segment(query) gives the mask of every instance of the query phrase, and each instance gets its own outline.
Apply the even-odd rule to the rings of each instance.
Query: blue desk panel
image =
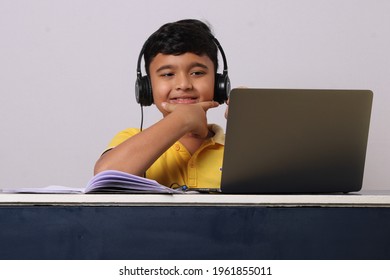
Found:
[[[0,259],[364,259],[390,259],[390,208],[338,207],[288,207],[210,206],[23,206],[0,206]]]

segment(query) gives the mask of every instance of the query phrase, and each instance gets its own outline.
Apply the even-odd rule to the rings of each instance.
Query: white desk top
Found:
[[[296,207],[309,206],[332,207],[390,207],[390,191],[371,191],[346,194],[314,194],[310,195],[306,194],[298,195],[236,195],[214,194],[178,194],[174,195],[166,194],[12,194],[0,193],[0,206],[53,205],[86,206],[248,206],[271,207]]]

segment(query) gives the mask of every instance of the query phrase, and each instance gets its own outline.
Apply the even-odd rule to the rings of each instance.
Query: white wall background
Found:
[[[83,187],[92,175],[93,164],[114,134],[127,127],[139,127],[140,111],[134,97],[134,88],[136,61],[142,44],[149,35],[164,23],[185,18],[196,18],[210,22],[228,57],[229,73],[233,86],[311,88],[361,88],[374,90],[374,101],[363,189],[390,189],[390,143],[389,112],[390,96],[390,0],[223,0],[219,1],[147,0],[142,1],[108,0],[0,0],[0,187],[43,186],[54,184]],[[224,126],[224,105],[209,114],[211,121]],[[145,111],[146,126],[160,118],[158,111],[153,106]]]

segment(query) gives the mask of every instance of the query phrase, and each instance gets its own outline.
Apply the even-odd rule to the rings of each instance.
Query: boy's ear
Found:
[[[137,103],[138,103],[142,106],[149,106],[153,104],[153,97],[151,83],[150,79],[147,75],[143,76],[141,70],[141,61],[144,54],[144,51],[148,41],[146,41],[142,47],[142,48],[138,57],[137,63],[137,67],[136,71],[137,73],[137,77],[135,85],[135,94]]]
[[[216,74],[215,78],[215,82],[214,99],[216,101],[220,104],[223,104],[228,98],[230,93],[231,87],[230,80],[228,76],[228,69],[227,60],[223,49],[218,40],[214,37],[213,36],[213,40],[215,44],[219,50],[223,60],[223,73],[221,74]]]
[[[151,84],[149,77],[147,75],[143,76],[140,73],[137,77],[135,85],[135,91],[136,99],[137,103],[138,103],[143,106],[149,106],[153,104],[153,96]]]
[[[224,71],[223,74],[221,74],[217,73],[215,77],[215,84],[214,97],[214,101],[218,102],[219,104],[223,104],[228,99],[231,88],[230,81],[227,72]]]

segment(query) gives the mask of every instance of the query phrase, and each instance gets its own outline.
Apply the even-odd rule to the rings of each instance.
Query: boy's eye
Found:
[[[196,76],[204,75],[206,73],[203,71],[194,71],[190,74]]]
[[[169,77],[174,76],[174,73],[170,72],[165,72],[167,73],[163,73],[159,76],[165,77]]]

